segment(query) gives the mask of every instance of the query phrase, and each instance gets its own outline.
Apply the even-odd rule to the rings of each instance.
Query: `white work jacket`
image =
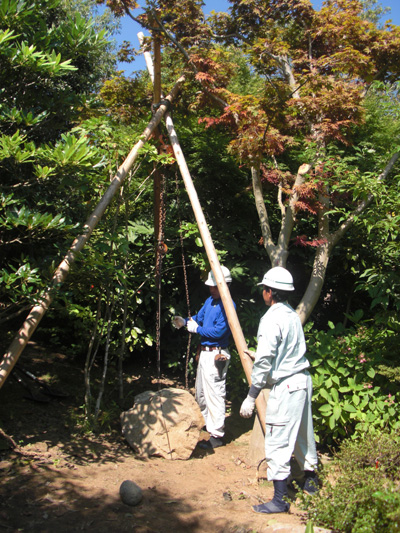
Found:
[[[253,387],[261,389],[267,384],[272,385],[283,379],[302,371],[310,366],[305,354],[306,350],[306,344],[303,330],[300,319],[292,307],[287,303],[280,302],[271,306],[261,319],[257,333],[258,343],[251,378]]]

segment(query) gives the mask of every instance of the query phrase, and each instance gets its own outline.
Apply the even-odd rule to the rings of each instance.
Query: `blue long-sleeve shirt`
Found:
[[[191,318],[199,325],[197,332],[201,337],[201,344],[207,346],[215,346],[224,348],[228,347],[230,341],[231,333],[226,314],[221,299],[214,300],[210,295],[203,306],[197,314]]]

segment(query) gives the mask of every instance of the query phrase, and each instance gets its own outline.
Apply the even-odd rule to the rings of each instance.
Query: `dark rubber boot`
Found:
[[[319,479],[316,471],[305,471],[305,481],[303,489],[304,493],[305,492],[311,496],[316,494],[319,490]]]
[[[254,506],[253,507],[254,512],[259,513],[272,514],[279,513],[288,512],[291,505],[282,499],[287,496],[287,479],[284,480],[274,480],[274,495],[273,499],[269,502]]]

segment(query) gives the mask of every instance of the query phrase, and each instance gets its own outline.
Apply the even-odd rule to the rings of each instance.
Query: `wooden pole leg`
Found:
[[[265,439],[264,428],[261,424],[259,417],[256,416],[254,421],[253,430],[251,435],[248,454],[247,458],[249,462],[252,466],[257,466],[265,457]],[[270,388],[266,388],[261,391],[261,393],[264,396],[265,404],[267,404],[270,392]]]

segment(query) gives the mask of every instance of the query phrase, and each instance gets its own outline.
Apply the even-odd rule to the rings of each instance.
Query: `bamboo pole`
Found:
[[[209,262],[217,284],[227,317],[234,341],[240,357],[241,361],[248,383],[251,384],[251,375],[253,363],[250,358],[245,352],[247,346],[228,287],[225,281],[214,245],[189,170],[178,139],[170,113],[168,111],[165,115],[166,125],[172,147],[193,209]],[[266,404],[264,395],[260,394],[256,402],[258,419],[263,432],[265,435],[265,424]],[[152,59],[149,52],[144,52],[145,61],[151,78],[154,84],[154,71]],[[143,38],[143,34],[139,32],[138,37],[141,45]]]
[[[252,362],[250,358],[245,352],[247,346],[233,302],[230,293],[229,289],[225,281],[213,242],[188,168],[180,146],[179,141],[170,114],[166,112],[165,119],[169,136],[174,152],[195,216],[212,271],[214,275],[224,307],[235,344],[239,354],[241,361],[248,383],[251,384]],[[256,402],[257,412],[261,427],[265,434],[265,425],[266,403],[263,395],[259,395]]]
[[[132,149],[125,160],[119,168],[110,185],[97,206],[87,220],[83,228],[83,233],[74,240],[68,252],[56,270],[49,287],[41,297],[39,301],[31,310],[24,323],[11,343],[0,364],[0,389],[4,383],[17,361],[23,350],[52,302],[56,288],[66,279],[72,264],[75,260],[77,254],[82,250],[115,194],[123,183],[130,169],[137,158],[140,150],[148,140],[166,112],[168,104],[163,103],[159,108],[143,132],[141,138]],[[185,78],[182,76],[177,82],[166,99],[170,102],[176,97]]]
[[[159,237],[159,230],[161,203],[162,182],[163,178],[159,169],[155,169],[153,182],[154,210],[154,234],[157,242],[156,251],[156,262],[157,264],[159,251],[158,245]],[[158,105],[161,99],[161,47],[159,38],[155,37],[153,41],[154,58],[155,66],[155,81],[153,84],[153,106]],[[158,140],[160,134],[159,130],[157,127],[154,133]],[[160,150],[160,141],[158,141],[158,150]]]
[[[155,69],[154,70],[154,83],[153,81],[154,89],[154,104],[158,104],[161,98],[161,90],[162,92],[161,85],[161,46],[160,39],[155,32],[155,36],[153,40],[154,58]]]

